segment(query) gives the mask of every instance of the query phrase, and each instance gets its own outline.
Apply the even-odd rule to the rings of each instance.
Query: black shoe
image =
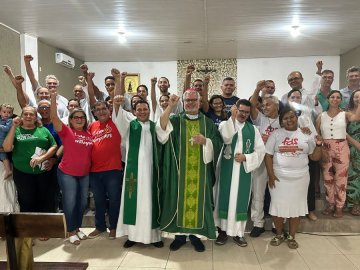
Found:
[[[202,243],[200,239],[196,239],[192,241],[191,242],[191,243],[194,247],[197,252],[201,252],[205,251],[205,247],[203,243]]]
[[[250,232],[250,236],[253,237],[259,237],[263,232],[264,234],[265,230],[263,227],[253,227],[252,231]]]
[[[175,239],[170,245],[170,249],[171,251],[175,251],[179,249],[184,245],[186,244],[186,240],[185,242]]]
[[[129,248],[135,245],[136,243],[136,242],[129,240],[128,240],[124,243],[123,247],[125,248]]]
[[[235,236],[237,237],[233,237],[234,242],[241,247],[246,247],[248,244],[245,238],[243,237]]]
[[[161,248],[165,246],[164,245],[163,241],[159,241],[159,242],[152,243],[153,246],[157,248]]]
[[[277,235],[277,233],[276,228],[272,228],[272,230],[271,230],[273,234]]]
[[[224,245],[226,242],[228,238],[228,237],[225,231],[220,231],[217,238],[215,242],[215,244],[220,245]]]

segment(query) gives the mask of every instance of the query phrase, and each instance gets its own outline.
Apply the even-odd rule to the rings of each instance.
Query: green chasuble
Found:
[[[219,190],[219,217],[222,219],[228,219],[228,211],[231,188],[233,167],[235,151],[236,144],[238,139],[238,132],[236,132],[230,145],[226,145],[221,155],[219,167],[220,167]],[[237,177],[239,178],[239,182],[237,194],[236,217],[236,221],[246,221],[248,217],[247,216],[248,205],[251,192],[251,173],[246,173],[243,163],[240,164],[240,173]],[[246,121],[241,131],[242,135],[242,154],[250,154],[254,152],[255,138],[255,130],[253,125],[247,122]]]
[[[200,113],[198,119],[191,120],[183,113],[170,118],[173,129],[167,142],[164,146],[163,169],[162,194],[162,206],[160,222],[160,226],[161,230],[173,233],[185,233],[202,235],[212,239],[216,238],[213,214],[214,203],[213,202],[212,188],[215,181],[215,168],[217,160],[222,144],[222,140],[219,131],[215,125],[211,120]],[[204,165],[203,158],[203,145],[192,144],[191,137],[200,133],[212,141],[214,152],[214,157],[212,162]]]
[[[129,143],[128,155],[126,164],[124,184],[125,191],[124,192],[124,211],[123,222],[124,224],[135,225],[136,223],[137,195],[137,186],[138,182],[137,179],[138,165],[140,164],[141,169],[141,159],[139,162],[138,158],[142,127],[140,123],[136,119],[130,122]],[[160,181],[159,158],[158,158],[161,145],[158,143],[155,131],[155,124],[150,120],[150,130],[152,137],[153,157],[152,194],[152,229],[159,227],[160,203],[159,199],[160,193]]]

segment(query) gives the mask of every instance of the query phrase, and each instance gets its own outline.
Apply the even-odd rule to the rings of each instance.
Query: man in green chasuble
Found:
[[[251,104],[248,100],[240,99],[231,108],[231,119],[220,123],[219,130],[223,139],[225,144],[219,158],[218,173],[218,178],[215,187],[215,199],[216,205],[214,213],[215,224],[219,227],[219,234],[215,243],[222,246],[228,240],[228,235],[233,237],[233,239],[239,246],[244,247],[248,245],[244,237],[245,226],[248,218],[247,213],[251,195],[252,177],[252,171],[259,167],[265,155],[265,147],[259,131],[251,124],[247,120],[250,114],[250,110]]]
[[[171,111],[179,103],[179,97],[174,95],[170,97],[168,108],[162,114],[156,128],[157,138],[164,145],[162,191],[162,206],[160,220],[160,230],[172,233],[178,233],[169,248],[174,251],[186,243],[186,235],[189,235],[190,240],[196,251],[200,252],[205,250],[204,245],[196,235],[216,239],[216,229],[214,224],[213,211],[214,206],[212,194],[212,188],[215,181],[214,171],[220,149],[222,145],[222,140],[219,131],[212,121],[199,112],[200,96],[194,89],[188,89],[183,95],[184,112],[169,118]]]

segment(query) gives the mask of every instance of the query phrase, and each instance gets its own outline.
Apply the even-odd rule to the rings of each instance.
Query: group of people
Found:
[[[313,90],[307,91],[302,88],[303,77],[299,71],[290,72],[288,79],[291,90],[279,100],[275,95],[275,83],[271,80],[259,81],[250,99],[240,99],[234,95],[236,81],[229,76],[222,81],[221,94],[208,98],[209,77],[192,81],[193,65],[187,67],[183,95],[179,96],[169,93],[170,81],[165,77],[151,79],[150,101],[147,85],[139,85],[135,95],[126,94],[124,81],[127,74],[116,69],[104,80],[107,93],[100,91],[93,81],[95,74],[85,65],[81,66],[82,75],[73,90],[75,98],[68,100],[58,93],[59,82],[54,75],[48,75],[45,80],[46,87],[42,87],[34,76],[31,66],[32,56],[26,55],[24,59],[27,72],[37,99],[37,104],[32,104],[22,88],[23,76],[15,76],[7,65],[4,70],[15,87],[22,114],[12,119],[13,106],[6,104],[0,106],[1,125],[0,142],[2,146],[0,156],[5,168],[5,178],[13,177],[17,190],[21,212],[55,212],[58,207],[60,190],[70,243],[77,245],[87,238],[95,238],[107,231],[105,215],[109,217],[109,239],[124,236],[129,237],[123,246],[128,249],[137,243],[151,244],[159,248],[163,247],[161,231],[176,234],[169,248],[174,251],[185,245],[187,236],[197,252],[206,250],[200,237],[213,238],[218,245],[225,244],[229,236],[241,247],[246,247],[245,228],[248,218],[248,209],[251,203],[251,219],[254,225],[250,237],[259,237],[264,231],[264,200],[267,186],[271,196],[269,213],[272,215],[275,235],[269,244],[277,246],[286,240],[290,249],[299,247],[295,237],[301,216],[308,215],[309,219],[315,220],[315,188],[321,166],[328,205],[321,213],[341,219],[346,201],[350,204],[354,215],[360,215],[360,206],[358,166],[360,144],[357,129],[360,118],[360,69],[353,67],[347,71],[348,87],[340,91],[330,89],[334,74],[331,70],[322,70],[322,61],[316,62],[317,69]],[[80,229],[87,202],[89,186],[94,195],[95,205],[95,229],[87,236]],[[284,231],[284,219],[289,219],[289,233]],[[5,152],[12,152],[11,157]]]

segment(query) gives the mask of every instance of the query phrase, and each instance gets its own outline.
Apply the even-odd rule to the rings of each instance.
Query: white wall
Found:
[[[321,60],[324,62],[323,69],[330,69],[334,71],[335,77],[332,89],[339,89],[339,80],[340,56],[309,56],[307,57],[262,58],[252,59],[237,59],[237,95],[241,98],[249,98],[255,88],[257,81],[268,79],[272,79],[276,85],[276,95],[279,97],[290,90],[287,81],[287,77],[290,72],[297,70],[302,72],[304,79],[303,88],[310,89],[316,70],[316,61]],[[155,76],[158,77],[164,76],[169,78],[171,86],[170,93],[176,93],[177,79],[177,61],[171,61],[169,62],[86,62],[90,70],[96,73],[94,80],[100,89],[104,91],[104,78],[109,75],[111,68],[116,67],[121,71],[125,71],[131,73],[140,73],[140,77],[141,83],[150,86],[150,79]]]
[[[316,67],[316,63],[319,59],[323,61],[323,69],[329,69],[334,71],[335,75],[334,81],[331,89],[339,89],[340,56],[308,56],[306,57],[294,57],[272,58],[242,59],[237,59],[237,96],[244,98],[249,98],[254,90],[258,81],[270,79],[274,81],[276,86],[276,90],[275,95],[279,97],[288,92],[290,88],[287,82],[287,77],[291,71],[300,71],[304,77],[303,86],[306,89],[310,89],[317,69]]]
[[[176,93],[177,81],[177,61],[170,61],[168,62],[85,62],[88,66],[89,70],[95,72],[94,82],[98,86],[100,90],[105,91],[104,82],[104,77],[111,75],[111,69],[116,68],[120,70],[120,72],[136,73],[140,73],[140,83],[146,85],[150,91],[151,79],[153,77],[167,77],[170,82],[170,93]]]

